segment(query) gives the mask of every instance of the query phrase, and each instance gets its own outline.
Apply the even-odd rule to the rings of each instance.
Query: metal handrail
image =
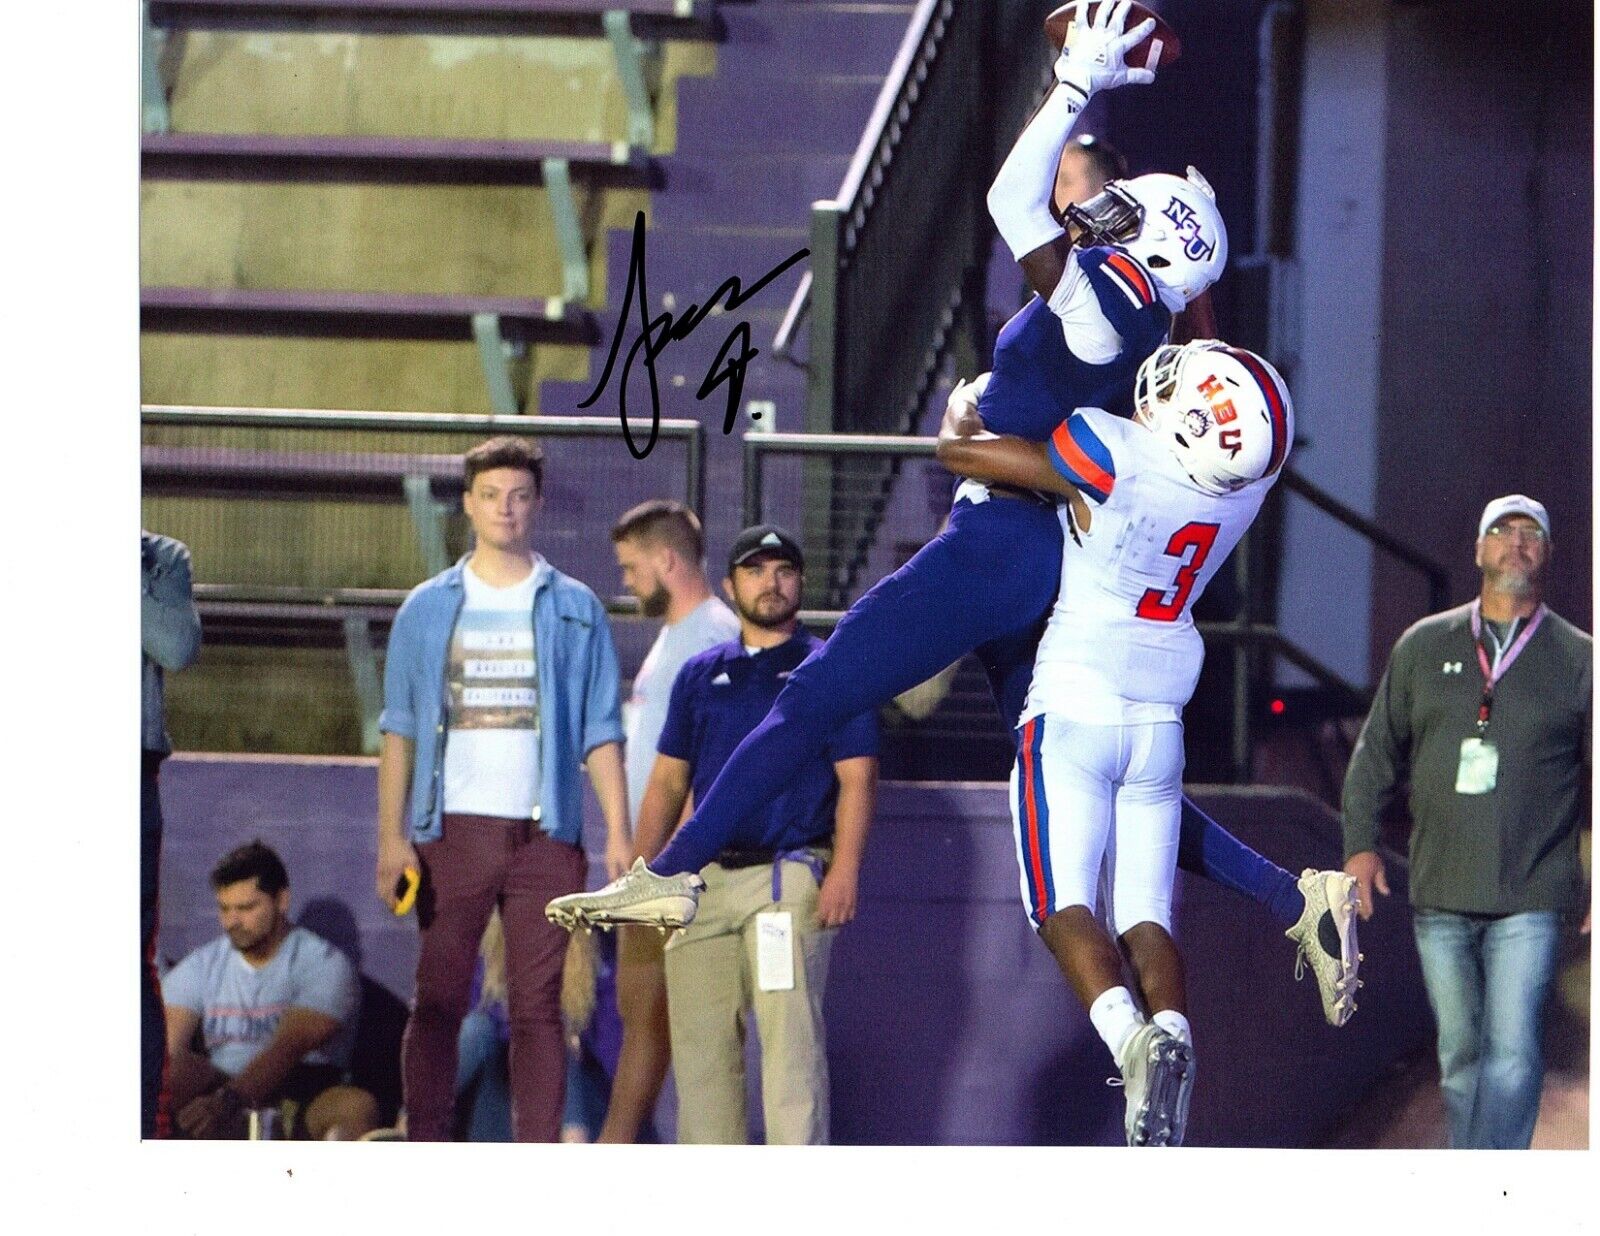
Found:
[[[891,122],[905,95],[909,92],[908,103],[915,103],[915,85],[909,85],[912,69],[927,40],[936,15],[949,0],[919,0],[884,82],[834,201],[837,205],[852,211],[869,208],[863,192],[874,163],[887,163],[899,135],[892,130]]]
[[[814,202],[813,212],[827,210],[840,214],[853,213],[874,160],[885,156],[881,151],[887,144],[889,122],[904,89],[907,78],[941,0],[920,0],[884,80],[840,186],[833,198]],[[809,270],[796,287],[773,342],[774,355],[790,360],[794,333],[809,311],[813,285]]]
[[[1300,495],[1313,505],[1407,565],[1419,571],[1427,578],[1429,587],[1429,612],[1438,612],[1449,605],[1449,571],[1441,563],[1403,541],[1387,530],[1338,500],[1294,470],[1288,469],[1282,475],[1281,482],[1285,488]]]
[[[615,418],[550,415],[504,415],[338,410],[159,405],[141,405],[141,424],[225,428],[262,428],[343,431],[503,434],[540,437],[623,437],[621,422]],[[683,441],[685,448],[685,503],[704,519],[705,469],[705,428],[700,421],[666,417],[658,423],[661,438]]]
[[[778,433],[745,434],[743,457],[743,524],[748,527],[760,522],[763,492],[760,458],[764,453],[809,457],[849,454],[889,457],[895,460],[918,457],[933,458],[937,444],[934,438],[900,435],[874,435]]]
[[[808,269],[803,274],[786,310],[772,343],[772,353],[774,357],[804,369],[807,363],[797,359],[792,352],[794,340],[801,324],[809,315],[813,273]]]

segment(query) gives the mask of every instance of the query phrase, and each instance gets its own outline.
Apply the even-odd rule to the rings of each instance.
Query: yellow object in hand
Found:
[[[411,911],[414,906],[420,886],[420,873],[416,868],[408,866],[404,870],[396,885],[397,900],[393,908],[393,913],[397,916],[403,916]]]

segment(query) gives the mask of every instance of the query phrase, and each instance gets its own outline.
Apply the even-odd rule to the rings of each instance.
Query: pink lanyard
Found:
[[[1477,723],[1480,738],[1485,734],[1491,716],[1496,685],[1508,671],[1541,623],[1547,608],[1541,603],[1510,648],[1501,653],[1497,665],[1492,669],[1482,638],[1481,603],[1476,599],[1471,603],[1470,622],[1479,665],[1484,678],[1484,689],[1478,710]]]

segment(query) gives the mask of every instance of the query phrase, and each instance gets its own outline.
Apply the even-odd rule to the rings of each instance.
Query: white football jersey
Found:
[[[1096,409],[1080,409],[1055,432],[1048,449],[1055,467],[1081,490],[1091,509],[1090,528],[1078,532],[1081,545],[1067,528],[1059,595],[1039,648],[1023,720],[1048,712],[1092,725],[1125,725],[1179,719],[1197,684],[1205,649],[1192,620],[1192,606],[1253,521],[1276,475],[1222,496],[1202,492],[1186,474],[1172,452],[1145,426]],[[1059,514],[1066,525],[1069,509],[1063,504]]]

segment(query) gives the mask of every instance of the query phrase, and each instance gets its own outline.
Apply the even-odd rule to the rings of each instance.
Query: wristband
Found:
[[[1080,107],[1086,104],[1094,92],[1093,76],[1091,67],[1073,59],[1069,50],[1064,49],[1052,64],[1052,75],[1059,84],[1066,86],[1083,97]]]
[[[1068,88],[1081,96],[1080,109],[1086,106],[1093,92],[1093,87],[1082,80],[1075,74],[1069,77],[1065,74],[1071,70],[1064,69],[1058,61],[1055,79],[1059,85]]]

